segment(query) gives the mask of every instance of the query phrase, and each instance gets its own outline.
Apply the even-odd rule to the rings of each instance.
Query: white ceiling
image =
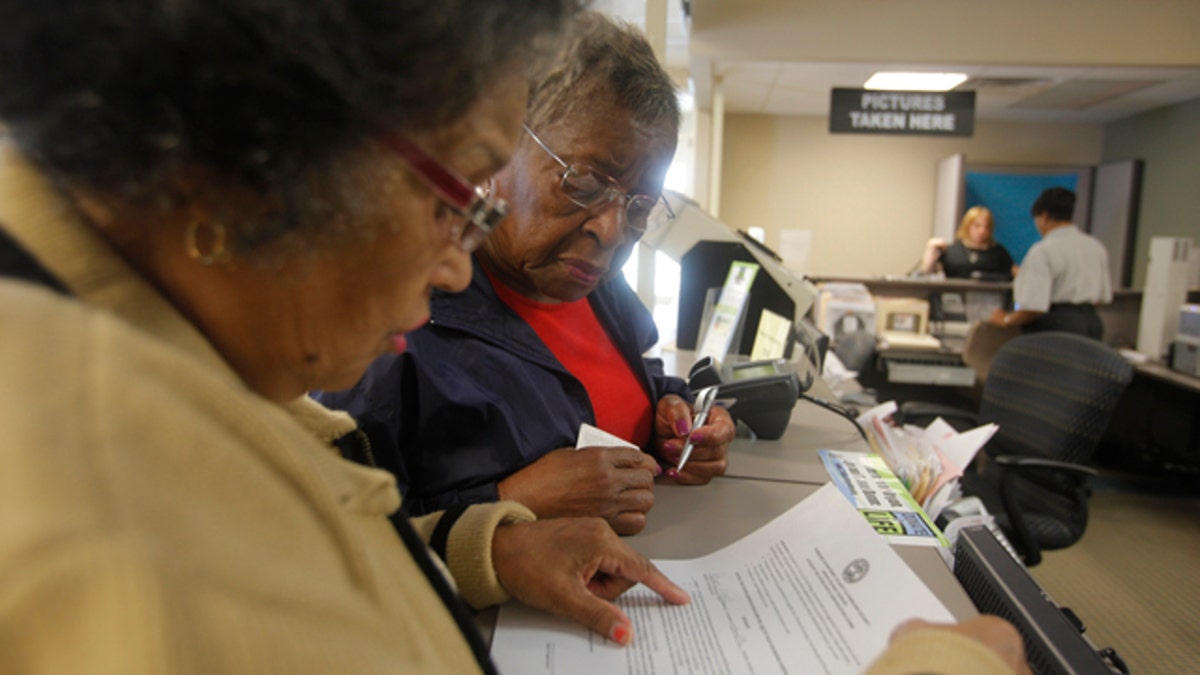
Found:
[[[831,89],[838,87],[858,88],[877,70],[913,70],[929,72],[964,72],[971,78],[958,89],[970,88],[977,92],[976,119],[1029,122],[1106,123],[1149,110],[1200,97],[1200,67],[1054,67],[1018,65],[946,63],[846,62],[784,61],[753,58],[753,53],[735,58],[711,57],[697,59],[689,45],[689,28],[677,0],[666,0],[668,19],[666,46],[666,64],[679,81],[691,79],[701,108],[708,108],[711,94],[718,85],[724,96],[725,112],[779,115],[827,116]],[[646,0],[597,0],[594,7],[638,25],[644,25]],[[700,62],[705,72],[694,72]]]

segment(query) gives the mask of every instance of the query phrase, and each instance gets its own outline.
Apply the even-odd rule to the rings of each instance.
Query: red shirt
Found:
[[[528,323],[564,367],[582,383],[590,399],[598,427],[643,448],[648,446],[651,436],[654,411],[648,392],[598,320],[587,298],[576,301],[550,304],[538,302],[519,295],[489,274],[492,284],[501,300]]]

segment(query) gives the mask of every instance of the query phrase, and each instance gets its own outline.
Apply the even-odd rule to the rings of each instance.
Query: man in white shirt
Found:
[[[1094,305],[1112,302],[1112,292],[1107,251],[1101,242],[1080,230],[1072,221],[1076,195],[1068,189],[1057,187],[1043,191],[1030,210],[1042,239],[1029,249],[1013,282],[1014,311],[995,310],[991,318],[992,323],[1005,326],[1021,326],[1022,332],[1065,331],[1101,339],[1104,328]]]

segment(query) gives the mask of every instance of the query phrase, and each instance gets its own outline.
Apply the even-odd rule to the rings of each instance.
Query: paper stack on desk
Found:
[[[518,674],[626,673],[632,675],[659,673],[859,673],[885,649],[891,631],[907,618],[918,617],[937,622],[954,621],[949,611],[850,504],[832,483],[755,532],[721,550],[693,560],[657,560],[658,568],[691,594],[691,604],[671,607],[642,585],[630,590],[616,602],[634,621],[635,637],[631,645],[623,648],[577,624],[512,602],[500,608],[491,652],[501,673]]]
[[[960,496],[959,481],[963,470],[999,428],[990,422],[965,432],[959,432],[939,417],[925,429],[909,425],[899,426],[893,423],[893,415],[898,407],[892,400],[862,413],[856,420],[866,432],[873,450],[883,459],[930,518],[935,520],[944,506]]]
[[[895,331],[885,331],[878,334],[878,348],[883,349],[912,350],[921,351],[937,351],[941,349],[943,343],[936,337],[926,333],[918,333]]]

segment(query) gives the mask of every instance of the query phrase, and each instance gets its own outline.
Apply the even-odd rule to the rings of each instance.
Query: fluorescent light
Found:
[[[877,72],[864,85],[865,89],[911,91],[948,91],[966,80],[968,76],[962,73],[895,72]]]

